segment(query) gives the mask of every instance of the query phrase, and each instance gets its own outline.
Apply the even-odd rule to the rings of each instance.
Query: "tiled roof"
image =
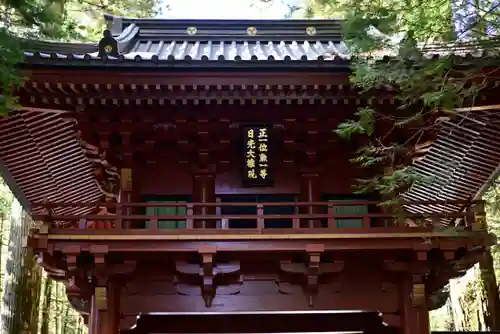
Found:
[[[418,173],[430,178],[431,182],[415,186],[403,197],[410,201],[425,201],[436,200],[440,201],[469,200],[474,199],[488,183],[496,179],[500,162],[500,153],[496,144],[500,141],[500,115],[497,109],[483,111],[477,110],[464,114],[452,121],[445,122],[444,127],[439,133],[438,137],[423,160],[415,163],[415,167]],[[426,211],[429,213],[446,211],[451,212],[461,208],[455,205],[436,205],[432,206],[413,206],[409,211],[418,212]]]
[[[98,44],[75,44],[40,42],[26,45],[25,52],[27,62],[42,60],[88,61],[105,60],[111,64],[114,60],[121,62],[125,60],[151,60],[155,62],[167,61],[229,61],[233,62],[272,61],[318,61],[331,60],[336,56],[341,59],[346,58],[346,48],[342,41],[341,22],[337,20],[179,20],[157,19],[129,19],[106,16],[110,35],[106,35]],[[100,49],[99,45],[108,47],[107,51]]]
[[[88,44],[41,42],[26,43],[25,52],[26,62],[58,65],[97,66],[153,66],[158,67],[195,66],[253,66],[316,67],[338,67],[347,68],[351,57],[346,46],[342,41],[341,21],[337,20],[181,20],[159,19],[137,19],[116,17],[105,15],[109,30],[105,31],[103,39],[97,44]],[[447,55],[451,52],[458,57],[484,57],[482,45],[472,45],[468,43],[461,43],[450,45],[434,45],[422,47],[423,52],[429,57]],[[373,54],[376,59],[382,59],[396,55],[397,48]],[[488,52],[498,51],[488,55],[498,57],[499,40],[489,40]]]
[[[0,159],[15,183],[29,203],[48,201],[97,201],[101,195],[94,178],[90,163],[84,156],[80,144],[75,138],[73,122],[63,119],[60,114],[54,113],[31,111],[22,111],[0,119]],[[68,212],[68,209],[62,209],[61,213]],[[30,208],[36,212],[38,208]],[[79,213],[83,212],[88,209],[83,209]]]

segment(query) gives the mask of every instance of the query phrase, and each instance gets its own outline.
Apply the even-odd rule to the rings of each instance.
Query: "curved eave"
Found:
[[[65,42],[51,41],[37,40],[22,38],[21,43],[22,49],[27,53],[31,53],[38,52],[42,51],[48,53],[54,53],[67,54],[71,53],[78,54],[82,54],[93,53],[98,51],[98,45],[95,43],[77,43]]]
[[[104,17],[113,36],[120,36],[124,30],[133,25],[139,28],[141,36],[147,38],[172,37],[176,40],[187,37],[202,40],[207,38],[217,40],[235,38],[239,40],[306,40],[318,38],[340,40],[342,39],[342,20],[328,19],[319,20],[297,19],[254,20],[250,19],[179,19],[145,18],[133,18],[117,17],[110,15],[105,15]],[[196,32],[190,34],[187,30],[190,26],[196,28]],[[256,29],[254,34],[248,34],[247,29],[251,27]],[[314,31],[307,30],[314,27]]]
[[[454,200],[472,200],[493,178],[497,174],[500,163],[500,151],[497,144],[500,140],[500,116],[497,109],[487,111],[474,111],[451,122],[447,122],[429,152],[423,160],[415,164],[417,172],[431,179],[431,182],[415,186],[403,196],[406,200],[415,201],[426,201],[435,200],[439,201]],[[412,212],[424,212],[429,213],[457,211],[463,209],[455,205],[435,205],[423,207],[417,206],[412,206],[407,209]]]
[[[20,200],[24,201],[25,208],[34,212],[38,212],[39,208],[30,208],[29,203],[48,201],[92,202],[97,201],[101,195],[93,176],[90,163],[84,156],[81,148],[75,137],[73,125],[70,121],[63,119],[59,114],[34,111],[23,111],[0,119],[0,158],[6,171],[4,175],[18,190],[16,196],[21,196]],[[70,213],[67,210],[58,210],[62,212]],[[71,213],[77,214],[86,210]]]
[[[28,199],[22,190],[17,184],[13,176],[1,158],[0,161],[0,174],[12,193],[19,202],[24,209],[29,212],[31,211],[31,205]]]
[[[349,64],[319,61],[292,61],[288,62],[276,61],[241,61],[237,62],[233,61],[172,61],[168,60],[162,61],[107,60],[107,61],[97,59],[93,60],[75,60],[53,59],[48,58],[44,59],[29,60],[19,66],[22,68],[48,68],[53,67],[62,68],[85,69],[89,68],[96,69],[111,69],[132,71],[146,69],[166,71],[182,71],[186,72],[207,70],[216,72],[219,71],[236,70],[247,71],[274,71],[281,72],[285,71],[302,72],[318,71],[337,72],[349,72]]]

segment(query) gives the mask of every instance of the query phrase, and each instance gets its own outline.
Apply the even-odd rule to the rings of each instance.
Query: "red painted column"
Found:
[[[210,173],[208,174],[194,174],[193,186],[192,201],[195,203],[216,203],[215,184],[215,173]],[[216,206],[212,206],[206,207],[194,206],[194,215],[216,215]],[[216,228],[216,220],[198,220],[198,219],[194,221],[194,228]]]
[[[108,315],[107,330],[106,334],[119,334],[120,316],[120,281],[114,280],[108,281],[108,288],[107,309]]]
[[[423,284],[415,284],[412,276],[405,276],[402,280],[400,286],[400,304],[401,326],[401,334],[430,334],[429,313],[427,303],[427,297],[424,286]]]
[[[318,173],[302,173],[300,177],[300,191],[299,202],[316,202],[320,201],[321,194],[319,185],[320,178]],[[302,228],[312,227],[316,228],[320,228],[320,221],[312,219],[302,219],[300,224]],[[316,206],[303,206],[299,208],[299,213],[304,214],[315,214],[319,213],[320,207]]]
[[[89,327],[89,334],[100,334],[99,317],[99,311],[96,304],[96,298],[94,293],[91,298],[89,321],[88,329]]]
[[[133,181],[132,172],[132,168],[121,168],[121,183],[120,196],[119,201],[123,203],[132,203],[132,192],[133,186],[132,188]],[[132,221],[122,220],[122,226],[116,226],[119,228],[123,228],[127,229],[128,228],[135,227],[136,223]],[[132,214],[132,207],[126,207],[121,209],[121,214],[126,216]],[[119,212],[116,213],[119,214]]]

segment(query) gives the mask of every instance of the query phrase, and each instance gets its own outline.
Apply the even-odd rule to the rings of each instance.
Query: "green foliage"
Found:
[[[356,135],[366,144],[352,161],[370,169],[369,177],[359,181],[358,191],[375,191],[387,198],[396,197],[416,183],[430,181],[417,175],[411,166],[418,155],[418,147],[438,132],[443,122],[452,119],[457,115],[457,109],[466,106],[473,106],[479,93],[485,88],[488,76],[481,71],[484,67],[500,64],[492,57],[471,61],[458,67],[453,54],[458,50],[466,48],[471,52],[480,51],[498,55],[498,47],[486,33],[499,34],[500,10],[493,10],[500,6],[490,1],[478,2],[468,1],[467,14],[460,16],[457,7],[464,8],[466,1],[430,0],[311,0],[304,15],[310,17],[344,17],[344,39],[352,57],[352,67],[351,84],[358,88],[362,101],[367,101],[353,117],[342,122],[335,131],[341,138],[350,139]],[[375,105],[368,102],[375,94],[384,94],[394,99],[394,108]],[[467,34],[467,41],[458,40]],[[463,27],[459,32],[454,28],[458,26]],[[432,54],[441,54],[436,59]]]
[[[335,131],[339,136],[345,139],[349,139],[355,134],[361,134],[372,135],[374,131],[374,110],[371,108],[360,108],[355,115],[359,118],[356,120],[347,120],[345,123],[341,123]]]
[[[158,0],[68,0],[65,6],[66,19],[64,23],[73,25],[73,33],[68,35],[66,39],[95,42],[99,40],[102,36],[104,24],[103,12],[118,16],[144,18],[154,17],[162,12],[160,8],[162,3]]]
[[[16,64],[23,60],[23,55],[20,37],[28,37],[38,39],[73,40],[98,42],[104,28],[103,13],[108,13],[121,16],[144,17],[149,17],[157,14],[160,3],[159,0],[28,0],[0,0],[0,116],[7,114],[10,109],[16,105],[15,91],[22,85],[24,79],[16,68]]]
[[[6,28],[0,27],[0,104],[0,115],[6,114],[8,109],[9,108],[15,105],[16,101],[14,94],[15,89],[19,87],[22,81],[19,73],[15,68],[15,64],[22,60],[22,54],[20,48],[19,42]]]
[[[482,313],[483,311],[482,304],[484,297],[483,289],[483,285],[480,279],[477,276],[468,282],[462,297],[459,298],[460,305],[461,305],[464,317],[463,322],[461,330],[470,331],[478,331],[482,330],[481,326],[482,320]]]
[[[488,231],[496,236],[500,239],[500,184],[497,179],[488,190],[485,194],[483,198],[487,204],[485,208],[487,220]],[[498,244],[491,247],[491,251],[494,261],[494,267],[495,273],[497,278],[500,277],[500,248]]]
[[[12,203],[13,197],[9,189],[6,185],[1,177],[0,178],[0,221],[4,221],[3,220],[8,218],[9,216]]]
[[[36,334],[38,329],[39,308],[40,292],[42,277],[42,269],[38,267],[33,256],[30,252],[25,252],[22,260],[23,265],[19,280],[17,283],[15,292],[16,296],[16,311],[14,312],[13,325],[11,329],[11,333],[31,333]]]

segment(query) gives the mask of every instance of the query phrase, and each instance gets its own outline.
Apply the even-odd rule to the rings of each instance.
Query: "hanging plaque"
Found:
[[[264,126],[244,127],[244,184],[247,186],[270,186],[272,183],[272,176],[270,172],[271,151],[270,144],[270,137],[269,128]]]

